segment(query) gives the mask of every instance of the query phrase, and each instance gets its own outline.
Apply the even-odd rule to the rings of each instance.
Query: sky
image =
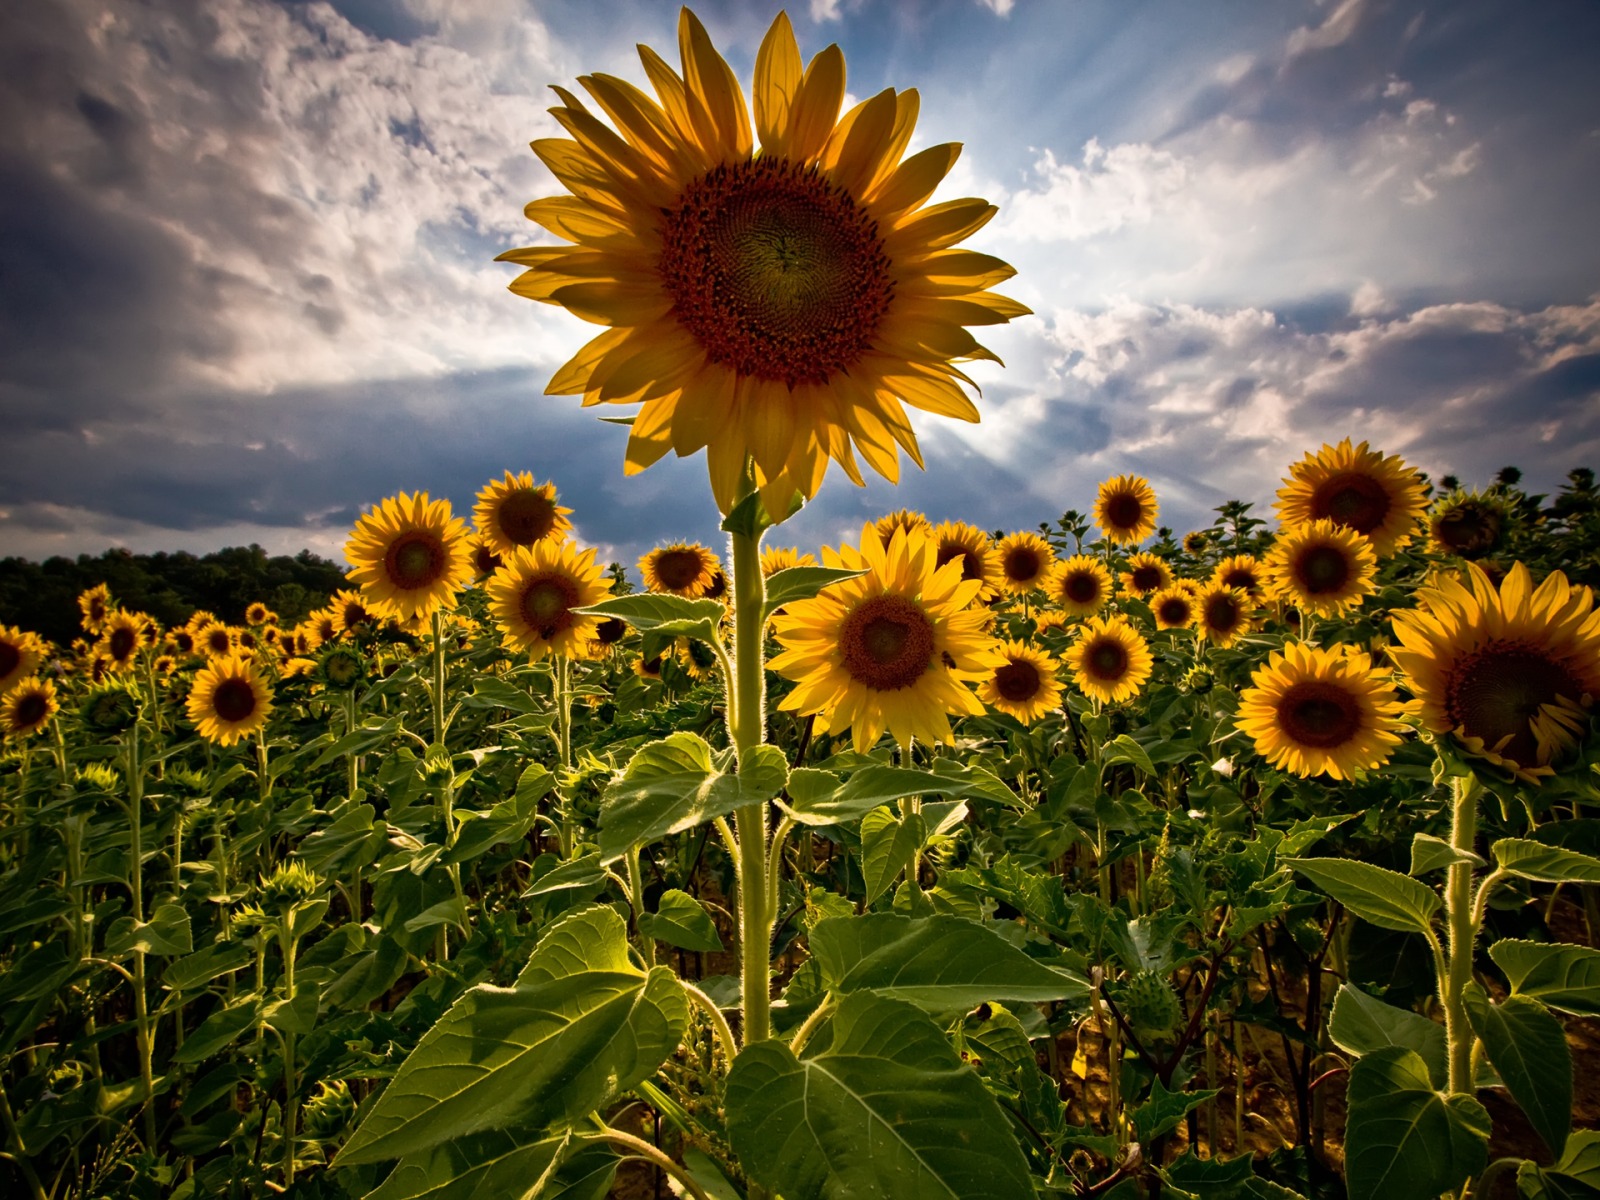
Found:
[[[1572,467],[1600,465],[1600,86],[1600,6],[1585,0],[1146,0],[802,0],[788,8],[804,56],[836,41],[846,54],[850,98],[915,86],[923,101],[913,148],[959,140],[965,152],[938,197],[985,196],[1000,214],[966,245],[1006,258],[1019,273],[1001,288],[1036,314],[980,333],[1006,365],[976,364],[980,425],[913,413],[927,467],[859,490],[834,468],[814,502],[767,540],[810,548],[852,537],[862,522],[900,506],[1009,531],[1089,508],[1100,480],[1129,471],[1149,477],[1175,530],[1207,526],[1217,504],[1248,499],[1264,517],[1291,462],[1346,436],[1480,486],[1512,463],[1533,490],[1552,491]],[[677,6],[632,0],[33,0],[0,9],[0,556],[211,549],[255,542],[278,554],[307,549],[337,559],[359,514],[397,491],[428,490],[469,518],[475,492],[508,469],[555,480],[582,541],[629,565],[651,546],[684,538],[720,544],[702,456],[623,476],[624,431],[543,387],[596,327],[505,290],[518,268],[492,261],[501,250],[549,239],[521,215],[525,202],[561,191],[527,144],[557,134],[548,86],[601,70],[644,84],[636,42],[675,58]],[[743,83],[775,8],[718,0],[695,9]]]

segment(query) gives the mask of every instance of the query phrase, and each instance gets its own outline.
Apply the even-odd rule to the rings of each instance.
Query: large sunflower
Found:
[[[271,689],[252,661],[237,654],[212,659],[196,675],[187,703],[187,714],[201,736],[219,745],[230,746],[263,728],[272,707]]]
[[[1152,674],[1153,660],[1146,641],[1134,626],[1119,614],[1106,619],[1091,617],[1080,628],[1077,638],[1068,649],[1066,659],[1078,686],[1085,694],[1104,703],[1117,703],[1135,696]]]
[[[7,626],[0,626],[0,694],[5,693],[33,674],[42,660],[46,649],[45,644],[36,634]]]
[[[978,686],[978,696],[982,701],[1027,725],[1059,706],[1062,687],[1056,675],[1061,666],[1053,657],[1022,642],[1008,641],[998,648],[1005,662],[993,669]]]
[[[1345,647],[1326,649],[1292,642],[1252,674],[1252,685],[1241,693],[1236,726],[1254,739],[1257,751],[1272,764],[1304,778],[1324,774],[1340,780],[1385,764],[1401,741],[1399,716],[1404,708],[1383,672],[1374,668],[1368,654]]]
[[[0,729],[7,738],[21,738],[39,732],[59,709],[54,683],[35,677],[28,677],[6,692],[0,700]]]
[[[452,516],[448,500],[430,500],[428,493],[403,493],[386,499],[359,520],[345,546],[345,557],[352,565],[347,577],[358,584],[369,607],[378,615],[405,621],[425,617],[453,603],[456,592],[471,582],[473,569],[469,536],[463,521]]]
[[[1138,476],[1126,474],[1108,479],[1100,485],[1092,512],[1093,518],[1107,541],[1116,544],[1137,544],[1155,532],[1158,507],[1156,496],[1148,481]]]
[[[1065,615],[1072,617],[1092,617],[1110,600],[1113,587],[1111,574],[1102,561],[1088,555],[1075,555],[1056,563],[1045,580],[1044,590]]]
[[[1038,534],[1021,530],[1004,537],[994,549],[995,572],[991,579],[1011,595],[1024,595],[1043,586],[1049,571],[1055,562],[1055,552],[1049,543]]]
[[[920,465],[920,452],[903,405],[976,422],[957,361],[995,358],[964,327],[1005,322],[1030,310],[987,290],[1015,272],[998,258],[952,248],[995,215],[994,205],[968,198],[922,207],[960,152],[954,143],[931,147],[900,163],[919,112],[917,92],[884,90],[839,117],[846,84],[843,55],[832,45],[803,66],[788,18],[780,12],[757,51],[754,82],[754,130],[739,84],[699,21],[685,8],[678,23],[682,75],[645,46],[639,52],[660,103],[624,80],[598,73],[578,80],[613,124],[605,125],[564,88],[554,113],[572,139],[540,139],[532,148],[572,195],[534,201],[526,215],[571,245],[511,250],[500,257],[528,268],[511,289],[608,327],[553,377],[546,393],[582,395],[585,403],[641,403],[628,444],[625,471],[636,474],[672,451],[684,457],[705,447],[714,495],[723,511],[730,509],[749,455],[769,512],[787,512],[794,491],[813,496],[832,457],[859,484],[855,451],[891,482],[899,478],[898,446]]]
[[[899,532],[885,546],[870,523],[862,529],[861,547],[823,548],[824,565],[868,573],[822,590],[815,598],[791,603],[773,622],[781,650],[769,666],[798,684],[779,704],[784,710],[826,714],[831,729],[851,728],[856,749],[868,751],[886,730],[904,746],[914,737],[930,742],[952,740],[946,714],[981,715],[984,707],[967,685],[980,680],[1005,661],[982,629],[988,615],[985,609],[969,608],[981,585],[977,580],[964,580],[956,561],[937,566],[935,541],[928,535]]]
[[[1367,441],[1353,447],[1348,437],[1336,447],[1325,444],[1320,451],[1291,466],[1275,506],[1282,526],[1289,528],[1325,519],[1370,538],[1377,556],[1385,558],[1410,541],[1427,504],[1422,478],[1397,455],[1384,456],[1381,452],[1369,450]]]
[[[1332,615],[1360,605],[1365,595],[1373,591],[1377,560],[1372,543],[1361,533],[1324,518],[1283,531],[1266,557],[1269,589],[1276,597],[1318,615]]]
[[[503,479],[490,481],[478,494],[474,512],[475,527],[493,552],[502,556],[510,554],[515,548],[551,538],[561,541],[572,528],[567,516],[573,510],[558,505],[555,483],[536,484],[531,473],[525,471],[515,475],[506,470]]]
[[[692,599],[704,598],[715,584],[721,569],[716,555],[702,544],[678,542],[651,550],[639,560],[638,565],[647,590]]]
[[[1497,588],[1474,563],[1461,578],[1448,578],[1418,593],[1418,609],[1395,614],[1392,624],[1399,643],[1387,652],[1406,674],[1423,727],[1437,733],[1451,733],[1469,750],[1532,781],[1553,773],[1553,763],[1580,740],[1588,728],[1588,702],[1600,692],[1600,617],[1589,588],[1572,586],[1562,572],[1553,572],[1535,589],[1526,566],[1517,562]]]
[[[574,610],[596,604],[610,592],[611,584],[595,561],[596,549],[578,550],[576,543],[546,541],[517,549],[486,585],[490,612],[501,628],[504,645],[539,659],[550,653],[571,658],[583,656],[587,642],[594,640],[601,619],[578,614]]]
[[[1171,569],[1162,559],[1151,553],[1143,552],[1131,555],[1127,561],[1127,570],[1117,577],[1125,590],[1142,599],[1170,586],[1174,580]]]

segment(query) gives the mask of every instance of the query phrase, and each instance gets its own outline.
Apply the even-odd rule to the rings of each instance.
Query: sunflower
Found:
[[[1254,739],[1256,749],[1269,763],[1303,778],[1326,774],[1339,781],[1384,765],[1401,741],[1399,716],[1404,709],[1391,684],[1365,653],[1344,646],[1327,649],[1292,642],[1252,674],[1252,685],[1241,692],[1237,728]]]
[[[201,629],[195,639],[195,646],[198,652],[208,657],[223,657],[240,649],[241,644],[238,629],[214,621]]]
[[[333,603],[310,614],[308,621],[314,628],[320,644],[326,644],[339,638],[344,630],[341,609]],[[354,596],[354,593],[341,591],[335,598],[336,602],[339,596]],[[356,597],[354,603],[364,614],[365,610]]]
[[[212,659],[196,675],[187,703],[187,715],[203,738],[219,745],[230,746],[263,728],[272,707],[271,691],[252,661],[237,654]]]
[[[46,653],[46,645],[36,634],[7,626],[0,626],[0,694],[5,693],[33,674]]]
[[[1055,552],[1049,543],[1037,534],[1020,530],[1002,539],[994,549],[996,572],[991,579],[1007,592],[1016,595],[1024,595],[1042,586],[1049,571],[1055,562]]]
[[[1100,484],[1092,513],[1094,521],[1100,528],[1106,541],[1116,544],[1137,544],[1155,532],[1158,507],[1155,493],[1146,479],[1126,473],[1112,478]]]
[[[207,610],[196,609],[184,625],[191,633],[197,634],[208,625],[218,623],[219,619],[216,615]]]
[[[900,509],[879,518],[875,523],[875,528],[882,542],[887,545],[897,529],[905,529],[908,533],[915,532],[931,534],[933,530],[932,524],[924,514],[910,509]]]
[[[0,728],[7,738],[23,738],[39,732],[59,709],[54,684],[31,675],[6,692],[0,702]]]
[[[726,604],[731,604],[731,598],[728,594],[729,589],[727,576],[719,565],[712,573],[711,582],[701,598],[706,599],[724,600]]]
[[[981,630],[988,612],[969,607],[981,586],[977,580],[964,580],[954,560],[939,568],[932,536],[898,531],[886,546],[871,523],[862,528],[860,548],[823,549],[824,565],[868,573],[822,590],[815,598],[792,603],[773,621],[781,651],[768,665],[798,685],[780,703],[782,710],[826,714],[833,730],[850,726],[855,747],[864,753],[887,731],[904,747],[915,737],[931,742],[952,740],[947,714],[982,715],[983,706],[966,684],[980,680],[1004,661]]]
[[[800,566],[814,566],[819,565],[814,555],[807,553],[802,554],[797,548],[769,547],[762,549],[760,561],[763,578],[769,578],[778,571]]]
[[[1301,462],[1292,466],[1274,506],[1285,529],[1326,519],[1369,538],[1378,557],[1387,557],[1409,542],[1426,507],[1424,484],[1419,474],[1396,455],[1385,457],[1381,452],[1369,450],[1365,441],[1354,447],[1348,437],[1336,447],[1325,444],[1317,454],[1308,453]]]
[[[453,603],[455,593],[471,581],[472,567],[465,522],[452,516],[448,500],[430,500],[428,493],[405,493],[386,499],[358,521],[345,547],[345,557],[352,565],[347,577],[358,584],[370,608],[378,615],[404,620],[427,616]]]
[[[991,599],[997,592],[995,581],[999,571],[999,562],[991,539],[985,531],[964,521],[943,522],[931,531],[936,543],[936,562],[939,567],[955,559],[962,561],[962,579],[967,580],[979,580],[983,585],[977,597],[980,601]]]
[[[1266,558],[1269,591],[1277,598],[1319,615],[1332,615],[1358,606],[1365,595],[1373,591],[1377,560],[1373,545],[1363,534],[1324,518],[1288,529],[1280,534]]]
[[[610,593],[611,584],[595,561],[596,549],[578,550],[574,543],[545,541],[516,549],[486,586],[490,611],[501,630],[504,645],[538,659],[550,653],[570,658],[580,656],[586,643],[594,637],[600,618],[580,615],[573,610],[595,605]]]
[[[1208,547],[1210,539],[1208,533],[1201,531],[1192,531],[1185,534],[1182,540],[1182,544],[1184,551],[1192,555],[1200,555]]]
[[[1078,687],[1088,696],[1103,703],[1117,703],[1135,696],[1149,679],[1153,666],[1153,659],[1145,640],[1133,625],[1119,614],[1106,619],[1091,617],[1081,626],[1077,637],[1068,649],[1066,659]]]
[[[1394,614],[1392,626],[1400,645],[1389,647],[1389,656],[1404,670],[1423,727],[1438,734],[1450,733],[1470,751],[1531,781],[1553,773],[1553,763],[1576,745],[1588,729],[1588,701],[1600,692],[1600,617],[1589,588],[1572,586],[1562,572],[1553,572],[1535,589],[1526,566],[1517,562],[1497,588],[1477,566],[1469,563],[1463,576],[1447,579],[1418,593],[1418,610]]]
[[[672,654],[670,649],[647,659],[641,655],[633,664],[634,673],[639,677],[646,680],[661,680],[665,659]]]
[[[596,74],[579,80],[616,128],[605,125],[563,88],[554,114],[572,138],[534,141],[533,150],[574,195],[534,201],[525,213],[570,245],[512,250],[499,257],[528,268],[510,289],[609,327],[556,374],[546,393],[584,396],[584,403],[643,403],[630,431],[625,470],[637,474],[672,450],[683,457],[706,447],[713,494],[728,512],[750,455],[769,512],[787,512],[793,492],[814,496],[831,457],[860,485],[857,450],[873,470],[896,482],[901,448],[920,465],[920,452],[903,405],[976,422],[957,361],[996,358],[963,327],[1002,323],[1030,310],[987,290],[1015,273],[997,258],[952,248],[994,216],[994,206],[970,197],[922,207],[957,158],[956,144],[933,146],[900,163],[920,108],[917,93],[884,90],[839,117],[845,86],[844,56],[832,45],[803,67],[789,20],[780,12],[757,51],[754,85],[754,131],[739,84],[695,15],[683,9],[679,25],[682,76],[645,46],[639,51],[660,103],[620,78]]]
[[[257,601],[248,605],[245,611],[245,622],[247,626],[258,627],[276,623],[279,617],[264,603]]]
[[[979,685],[977,691],[979,699],[1027,725],[1059,706],[1062,687],[1056,676],[1061,666],[1052,656],[1017,641],[1008,641],[998,648],[1005,662],[994,668]]]
[[[1118,576],[1119,581],[1125,590],[1142,599],[1173,584],[1173,575],[1167,564],[1154,554],[1141,552],[1131,555],[1127,561],[1128,570]]]
[[[185,626],[180,626],[169,630],[166,636],[164,645],[168,648],[169,652],[180,658],[192,657],[196,651],[195,635]]]
[[[492,547],[489,541],[481,534],[474,534],[469,541],[469,547],[475,582],[481,582],[490,576],[503,565],[503,559]]]
[[[651,550],[638,563],[647,590],[693,599],[704,597],[713,584],[715,574],[721,570],[716,556],[702,544],[678,542]]]
[[[1041,637],[1047,633],[1066,629],[1071,619],[1067,614],[1055,609],[1044,609],[1036,613],[1033,618],[1035,629],[1035,637]]]
[[[130,613],[118,610],[110,613],[102,628],[101,638],[95,647],[96,652],[105,656],[112,663],[115,670],[125,670],[131,667],[139,651],[149,643],[150,623],[148,617],[140,613]]]
[[[619,618],[609,617],[598,621],[594,628],[591,638],[594,645],[602,654],[623,641],[627,635],[629,626]]]
[[[1456,492],[1440,500],[1428,517],[1431,549],[1473,561],[1495,554],[1501,547],[1512,520],[1512,507],[1501,494],[1491,491],[1487,493]]]
[[[358,649],[351,645],[336,642],[324,648],[316,659],[314,673],[315,678],[331,689],[343,691],[350,690],[365,678],[367,671],[366,661]]]
[[[80,720],[86,728],[101,734],[113,734],[123,732],[135,723],[139,717],[140,703],[138,694],[134,687],[123,679],[109,678],[96,683],[83,697],[78,710]]]
[[[107,584],[101,583],[81,593],[77,600],[82,616],[82,626],[88,633],[99,635],[107,618],[114,608],[114,603]]]
[[[1044,589],[1052,601],[1069,617],[1086,617],[1094,615],[1109,601],[1112,593],[1112,578],[1108,569],[1099,559],[1084,555],[1075,555],[1057,563],[1046,578]]]
[[[1255,603],[1241,590],[1212,583],[1204,587],[1195,598],[1197,628],[1204,638],[1222,648],[1230,647],[1251,629]]]
[[[515,548],[548,539],[561,540],[568,536],[572,526],[566,517],[573,510],[559,506],[554,481],[536,485],[533,474],[525,471],[516,475],[506,470],[503,479],[490,481],[477,496],[474,518],[477,530],[492,551],[502,556],[510,554]]]
[[[1152,594],[1148,601],[1158,629],[1183,629],[1192,627],[1199,618],[1199,607],[1195,592],[1181,582],[1161,589]]]
[[[1259,560],[1253,554],[1237,554],[1229,557],[1218,563],[1212,574],[1210,582],[1243,591],[1254,599],[1265,596],[1265,573]]]

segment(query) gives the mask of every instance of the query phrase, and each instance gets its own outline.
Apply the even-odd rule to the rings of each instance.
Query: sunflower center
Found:
[[[869,348],[890,303],[894,287],[875,220],[845,192],[813,169],[781,158],[766,157],[716,167],[686,188],[678,205],[664,213],[659,273],[678,320],[714,361],[740,374],[788,384],[821,383],[853,366]]]
[[[947,545],[938,549],[936,556],[936,567],[942,567],[954,559],[960,558],[962,577],[964,581],[984,578],[981,556],[973,553],[964,547],[957,545]]]
[[[473,549],[474,570],[478,575],[487,576],[499,569],[502,564],[501,556],[492,550],[487,544],[479,543]]]
[[[1441,515],[1435,523],[1435,534],[1441,544],[1449,550],[1460,555],[1467,555],[1484,551],[1493,546],[1500,532],[1500,522],[1494,514],[1474,504],[1464,504]]]
[[[1086,604],[1096,601],[1100,595],[1100,585],[1095,576],[1088,572],[1076,572],[1066,577],[1063,583],[1062,590],[1064,596],[1076,604]]]
[[[400,590],[413,590],[427,587],[443,578],[445,567],[445,550],[441,541],[431,533],[414,529],[402,534],[391,543],[385,552],[385,573],[390,582]]]
[[[501,530],[509,541],[518,546],[528,546],[547,537],[553,528],[557,517],[555,500],[536,489],[517,489],[506,495],[496,510],[496,517]]]
[[[1016,703],[1032,700],[1041,690],[1042,681],[1038,670],[1030,661],[1011,661],[995,671],[994,680],[996,689],[1006,701]]]
[[[1009,579],[1018,582],[1029,582],[1038,577],[1043,565],[1040,554],[1031,547],[1021,546],[1009,550],[1004,561],[1004,569]]]
[[[118,662],[126,661],[132,655],[137,646],[137,635],[135,631],[126,627],[119,627],[111,632],[108,648],[110,655]]]
[[[225,630],[215,630],[207,635],[207,647],[214,654],[220,655],[226,653],[231,647],[231,639]]]
[[[1119,493],[1107,498],[1103,506],[1104,515],[1114,530],[1134,530],[1141,524],[1144,518],[1143,504],[1138,496],[1127,493]]]
[[[1363,534],[1369,534],[1382,524],[1391,507],[1391,499],[1388,492],[1379,481],[1368,475],[1357,473],[1341,473],[1326,480],[1314,490],[1311,500],[1312,519],[1332,518],[1337,524],[1351,528]]]
[[[1584,691],[1578,680],[1564,667],[1538,648],[1520,641],[1494,641],[1465,657],[1451,674],[1448,691],[1448,705],[1451,718],[1469,736],[1481,738],[1487,747],[1494,750],[1505,737],[1511,740],[1498,752],[1521,765],[1536,763],[1538,747],[1531,724],[1543,705],[1555,703],[1560,696],[1576,701]]]
[[[578,601],[578,592],[570,580],[558,575],[540,575],[530,580],[522,592],[520,610],[525,622],[546,641],[574,624],[575,619],[571,611]]]
[[[16,670],[23,659],[20,650],[8,640],[0,639],[0,678],[7,678]]]
[[[17,730],[28,729],[43,722],[48,715],[48,699],[46,694],[40,691],[30,691],[19,697],[14,709],[13,726]]]
[[[1127,650],[1119,640],[1107,638],[1093,642],[1083,657],[1083,662],[1089,674],[1098,681],[1112,683],[1119,681],[1128,673],[1130,660]]]
[[[603,645],[612,645],[620,641],[625,637],[628,626],[622,619],[612,617],[601,620],[596,627],[594,635],[596,641]]]
[[[654,571],[663,588],[674,592],[689,589],[701,576],[704,568],[701,557],[697,552],[687,549],[674,549],[661,552],[654,561]]]
[[[1134,590],[1140,593],[1147,593],[1160,587],[1163,581],[1161,569],[1153,565],[1141,565],[1130,571],[1130,579]]]
[[[1322,545],[1309,548],[1300,557],[1297,564],[1299,581],[1309,594],[1318,595],[1340,592],[1351,576],[1351,564],[1346,554],[1334,546]]]
[[[1220,634],[1231,633],[1239,624],[1243,617],[1243,612],[1232,596],[1225,593],[1211,596],[1207,599],[1204,612],[1205,622],[1208,628]]]
[[[1171,625],[1182,625],[1187,623],[1191,616],[1191,608],[1188,602],[1180,597],[1169,597],[1158,606],[1157,615],[1162,622]]]
[[[1221,575],[1220,582],[1226,587],[1240,590],[1253,594],[1259,589],[1255,573],[1247,568],[1236,568],[1225,572]]]
[[[1345,744],[1361,730],[1361,710],[1355,699],[1348,691],[1329,683],[1314,680],[1299,682],[1291,686],[1278,701],[1276,712],[1279,727],[1288,738],[1299,745],[1319,749],[1329,749]]]
[[[854,680],[876,690],[885,691],[897,690],[914,685],[932,663],[934,655],[934,628],[922,608],[915,602],[897,595],[881,595],[867,600],[854,609],[844,621],[840,634],[843,665]]]
[[[256,710],[258,702],[254,689],[248,680],[237,678],[227,678],[217,685],[212,698],[212,706],[218,720],[229,723],[237,723],[247,720]]]

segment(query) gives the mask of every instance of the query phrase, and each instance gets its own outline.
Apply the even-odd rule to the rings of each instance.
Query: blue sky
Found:
[[[840,43],[853,96],[915,86],[924,100],[915,147],[954,139],[967,148],[943,194],[988,196],[1001,213],[970,245],[1009,259],[1020,273],[1005,289],[1037,312],[984,338],[1008,365],[979,364],[981,425],[916,418],[928,469],[859,490],[834,471],[817,499],[772,540],[814,548],[897,506],[1010,530],[1088,507],[1100,479],[1130,470],[1150,477],[1173,528],[1200,527],[1230,497],[1268,507],[1281,475],[1307,450],[1349,436],[1474,484],[1508,463],[1548,491],[1575,465],[1600,465],[1600,88],[1600,6],[1574,0],[1513,2],[992,0],[810,0],[789,8],[804,54]],[[676,6],[633,1],[299,0],[45,0],[0,12],[0,407],[9,433],[0,484],[0,555],[213,548],[246,542],[337,556],[355,516],[394,491],[429,489],[469,513],[474,492],[508,468],[555,479],[583,540],[628,563],[663,539],[717,537],[700,458],[622,477],[623,432],[542,387],[594,328],[504,290],[515,269],[491,262],[499,250],[537,240],[521,206],[558,190],[526,143],[556,133],[547,86],[599,69],[642,82],[635,42],[673,53]],[[742,80],[775,8],[723,2],[696,9]]]

